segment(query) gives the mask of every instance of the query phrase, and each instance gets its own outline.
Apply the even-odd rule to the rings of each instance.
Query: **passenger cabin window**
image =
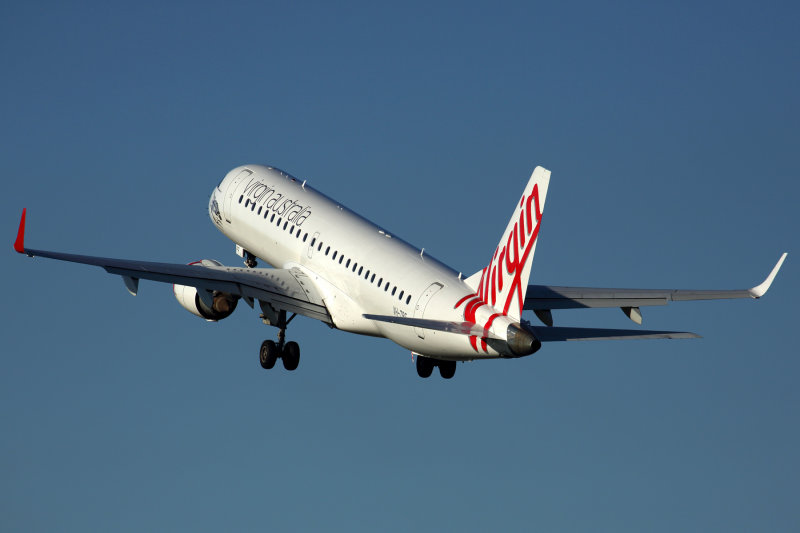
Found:
[[[395,295],[396,291],[396,287],[393,287],[391,294],[393,296]]]
[[[240,195],[240,199],[239,197],[238,203],[240,203],[241,204],[243,199],[243,195]]]
[[[350,265],[351,260],[349,259],[348,259],[345,266],[347,267],[351,266]]]
[[[288,225],[288,222],[284,222],[283,229],[283,230],[287,230],[286,229]]]
[[[305,233],[303,237],[303,242],[306,242],[308,235],[308,233]],[[312,245],[313,247],[313,244]]]
[[[316,238],[312,238],[311,244],[312,248],[316,243]]]
[[[372,274],[372,276],[370,280],[370,283],[374,283],[374,282],[376,275],[374,274]]]
[[[258,210],[257,214],[260,215],[262,211],[262,207],[260,206]]]
[[[328,255],[330,250],[330,246],[329,245],[326,249],[325,253],[326,257]],[[321,244],[320,245],[321,247]]]
[[[323,244],[321,241],[318,245],[318,251],[322,251],[321,250]]]
[[[363,266],[359,268],[358,275],[360,276],[362,273],[364,269],[363,270]]]
[[[272,213],[270,220],[270,222],[273,222],[275,219],[275,215],[276,217],[275,213]]]
[[[409,294],[406,299],[406,303],[407,305],[410,304],[411,296],[410,294]]]
[[[339,264],[342,264],[344,257],[343,255],[340,255],[339,262]]]
[[[338,251],[334,251],[332,257],[333,260],[335,260],[337,256]]]
[[[403,299],[404,291],[401,290],[398,297],[400,301],[401,300]]]

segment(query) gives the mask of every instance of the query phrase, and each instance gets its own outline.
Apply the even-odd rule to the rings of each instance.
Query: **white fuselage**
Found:
[[[247,165],[231,170],[212,193],[209,205],[211,219],[224,235],[254,255],[277,268],[300,268],[316,284],[336,328],[360,334],[385,337],[417,353],[448,359],[470,359],[499,356],[498,352],[474,337],[365,319],[364,314],[465,321],[465,311],[471,320],[503,337],[511,320],[484,303],[474,301],[475,289],[467,285],[459,273],[290,175],[277,169],[258,165]]]

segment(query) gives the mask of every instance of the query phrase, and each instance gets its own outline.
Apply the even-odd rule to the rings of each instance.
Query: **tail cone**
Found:
[[[507,328],[507,344],[514,357],[519,357],[533,354],[541,348],[541,343],[534,335],[516,325],[512,324]]]

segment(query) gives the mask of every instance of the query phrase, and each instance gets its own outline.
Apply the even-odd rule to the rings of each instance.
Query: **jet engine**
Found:
[[[235,295],[219,291],[213,291],[209,299],[201,299],[196,287],[175,284],[173,288],[174,295],[182,307],[196,316],[212,321],[217,321],[226,318],[232,314],[237,305],[239,297]],[[192,265],[201,264],[207,266],[222,266],[217,261],[209,260],[203,260],[189,264]]]

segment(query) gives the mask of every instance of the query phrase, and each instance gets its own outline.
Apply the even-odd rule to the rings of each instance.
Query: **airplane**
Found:
[[[173,284],[174,295],[181,306],[202,319],[215,322],[231,316],[240,300],[254,310],[257,303],[263,323],[278,328],[277,341],[265,340],[258,351],[261,368],[272,369],[280,358],[286,371],[296,370],[300,357],[299,343],[285,340],[287,326],[298,315],[320,320],[332,328],[363,335],[386,338],[411,351],[419,377],[428,378],[437,366],[442,379],[453,378],[458,361],[516,358],[535,354],[545,342],[582,340],[663,339],[698,338],[695,333],[653,330],[586,328],[555,326],[551,310],[619,307],[633,322],[642,325],[641,307],[679,301],[761,297],[767,292],[788,254],[783,253],[767,278],[760,285],[744,290],[692,290],[624,289],[534,285],[528,284],[551,172],[539,166],[534,170],[487,265],[468,277],[438,260],[282,170],[271,166],[245,165],[232,169],[212,191],[207,212],[216,228],[234,242],[236,252],[244,261],[245,267],[228,266],[207,258],[187,265],[97,257],[27,248],[24,244],[26,209],[23,209],[14,249],[22,254],[98,266],[121,277],[127,290],[135,297],[141,279]],[[521,316],[528,309],[543,323],[535,326]],[[274,268],[258,268],[258,259]]]

